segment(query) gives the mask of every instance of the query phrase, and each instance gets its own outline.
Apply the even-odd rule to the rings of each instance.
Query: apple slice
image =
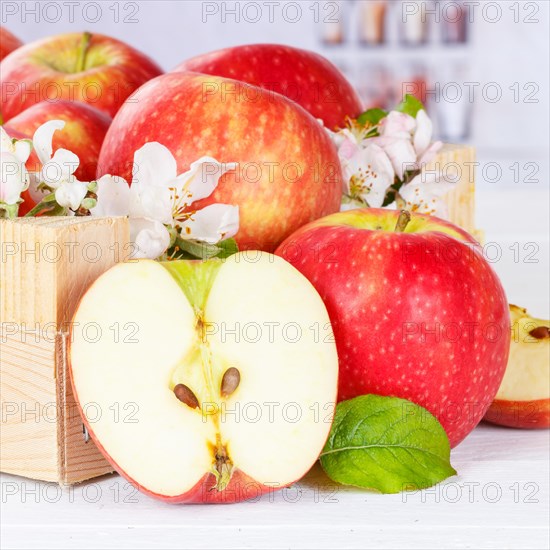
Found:
[[[88,430],[114,468],[145,492],[171,502],[235,502],[296,482],[313,465],[323,447],[331,425],[337,389],[338,361],[326,307],[312,285],[286,261],[266,253],[238,253],[225,260],[157,262],[146,260],[117,265],[100,277],[84,295],[73,320],[70,356],[73,388]]]
[[[546,428],[550,426],[550,321],[534,318],[523,308],[510,304],[510,314],[512,326],[512,337],[508,362],[504,377],[495,399],[486,413],[484,419],[492,423],[517,428]]]

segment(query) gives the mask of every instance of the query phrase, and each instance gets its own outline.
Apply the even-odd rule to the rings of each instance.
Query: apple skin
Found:
[[[322,125],[298,105],[283,96],[243,83],[217,77],[188,72],[166,74],[149,82],[137,91],[132,102],[127,102],[115,117],[108,131],[101,151],[97,177],[107,173],[119,175],[131,181],[134,152],[149,141],[157,141],[166,146],[176,158],[178,174],[188,170],[191,163],[206,155],[225,163],[238,162],[237,169],[224,175],[212,195],[191,205],[192,210],[214,203],[239,205],[240,227],[236,239],[241,249],[272,251],[285,238],[304,224],[340,209],[342,182],[340,165],[336,149]],[[237,90],[239,94],[225,94],[225,89]]]
[[[3,26],[0,26],[0,61],[4,59],[10,53],[23,45],[22,41],[21,41]]]
[[[510,345],[510,321],[505,293],[497,276],[478,251],[473,237],[461,229],[438,218],[414,214],[405,232],[394,232],[399,212],[381,209],[363,209],[334,214],[303,227],[285,241],[276,252],[292,264],[309,279],[324,300],[332,322],[339,356],[339,401],[370,393],[408,399],[424,407],[437,417],[445,429],[452,447],[456,446],[480,421],[496,394],[505,371]],[[372,230],[379,226],[386,231]]]
[[[550,398],[545,399],[526,401],[516,401],[495,399],[485,414],[484,420],[490,423],[514,428],[531,429],[540,429],[550,427]]]
[[[326,127],[332,130],[345,125],[346,117],[356,118],[363,110],[361,101],[357,93],[338,68],[325,58],[317,53],[284,45],[274,44],[254,44],[228,48],[201,55],[187,60],[175,68],[174,71],[191,71],[238,80],[285,95],[300,105],[316,118],[322,119]]]
[[[112,117],[123,103],[139,86],[162,73],[161,68],[148,57],[128,45],[113,38],[98,34],[92,34],[84,62],[84,70],[78,71],[76,65],[79,51],[85,33],[69,33],[46,38],[20,47],[3,60],[0,82],[2,95],[2,117],[7,121],[32,105],[44,101],[70,100],[87,103]]]
[[[66,123],[64,128],[55,132],[52,141],[54,151],[60,148],[65,148],[75,153],[79,158],[81,163],[75,173],[76,177],[81,181],[93,181],[95,177],[100,150],[105,136],[112,119],[106,114],[86,104],[67,101],[57,102],[42,102],[30,107],[12,119],[4,127],[11,137],[32,139],[33,134],[39,126],[50,120],[62,120]],[[19,206],[19,216],[25,215],[36,203],[28,189],[23,195],[24,202]],[[40,163],[34,151],[26,164],[28,170],[35,171],[40,170]]]

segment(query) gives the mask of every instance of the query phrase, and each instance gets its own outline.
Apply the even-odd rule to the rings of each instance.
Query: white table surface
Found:
[[[1,475],[1,548],[56,548],[383,548],[500,548],[549,548],[549,466],[550,432],[514,430],[482,424],[452,452],[452,462],[459,474],[437,487],[413,494],[383,495],[331,485],[317,465],[303,480],[290,489],[267,496],[258,501],[224,506],[168,505],[133,492],[119,476],[109,476],[65,490],[52,485],[7,475]],[[486,232],[486,242],[498,242],[504,255],[493,265],[502,279],[510,300],[528,308],[538,316],[548,316],[548,189],[526,191],[508,188],[495,193],[494,188],[478,191],[478,221]],[[517,242],[522,246],[535,241],[538,245],[537,262],[516,261],[509,247]]]
[[[481,424],[452,454],[452,462],[459,474],[434,488],[416,493],[389,495],[333,486],[317,465],[302,481],[291,488],[263,497],[260,501],[229,505],[171,505],[156,501],[131,490],[119,476],[109,476],[63,491],[55,485],[36,482],[6,475],[2,475],[1,544],[2,549],[21,548],[59,549],[72,548],[119,548],[123,549],[178,548],[420,548],[424,549],[459,548],[549,548],[549,464],[548,459],[549,431],[510,430]]]

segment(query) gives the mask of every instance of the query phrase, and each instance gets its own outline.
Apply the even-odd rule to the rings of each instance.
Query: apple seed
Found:
[[[231,395],[237,388],[240,382],[240,373],[238,369],[234,367],[231,367],[224,373],[221,384],[221,395],[224,397]]]
[[[173,391],[176,397],[182,402],[191,408],[199,408],[199,403],[197,398],[191,389],[185,385],[180,383],[175,386]]]
[[[541,339],[549,338],[550,336],[550,328],[545,326],[540,326],[533,329],[529,332],[530,335],[536,339],[543,340]]]

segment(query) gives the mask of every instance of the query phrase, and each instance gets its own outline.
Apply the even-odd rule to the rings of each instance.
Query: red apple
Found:
[[[0,61],[4,59],[10,53],[23,45],[21,41],[9,31],[5,27],[1,26],[0,29]]]
[[[495,399],[485,414],[484,420],[495,424],[518,428],[550,428],[550,321],[534,318],[525,309],[510,304],[510,314],[512,325],[512,337],[507,368],[502,382]]]
[[[320,297],[308,280],[282,259],[257,251],[253,259],[245,252],[230,256],[227,260],[154,262],[149,260],[119,264],[97,279],[83,298],[75,314],[70,341],[70,363],[72,386],[90,434],[113,467],[147,494],[169,502],[236,502],[284,487],[302,477],[316,461],[330,431],[337,390],[338,362],[335,343],[319,339],[310,326],[330,326],[328,314]],[[118,406],[125,418],[110,414]],[[120,337],[113,337],[113,327],[120,327]]]
[[[116,39],[98,34],[82,33],[71,33],[46,38],[23,46],[11,54],[3,61],[0,80],[2,100],[2,117],[7,121],[25,109],[36,103],[43,101],[71,100],[87,103],[113,116],[122,104],[140,85],[162,73],[160,67],[144,54]]]
[[[471,236],[458,227],[434,217],[413,214],[408,225],[406,214],[384,209],[363,209],[334,214],[303,227],[285,241],[277,251],[309,279],[324,299],[333,324],[340,362],[339,401],[370,393],[406,398],[424,407],[437,417],[447,432],[451,445],[455,446],[478,424],[495,396],[505,371],[510,339],[510,323],[506,298],[499,279],[479,251]]]
[[[134,153],[147,142],[157,141],[169,148],[177,161],[178,173],[183,173],[195,161],[206,154],[224,163],[237,162],[239,168],[223,176],[212,196],[193,204],[193,209],[220,202],[240,206],[240,228],[236,238],[241,248],[272,250],[286,237],[306,223],[339,209],[341,197],[341,171],[336,149],[322,125],[298,105],[282,96],[244,83],[217,77],[187,72],[166,74],[151,81],[137,91],[132,102],[127,102],[115,117],[105,139],[100,155],[98,176],[108,173],[131,179]]]
[[[49,120],[62,120],[66,123],[64,128],[55,132],[52,142],[54,151],[59,148],[65,148],[75,153],[80,158],[80,164],[75,173],[76,177],[82,181],[92,181],[95,177],[100,150],[111,119],[108,115],[86,104],[68,101],[42,102],[30,107],[12,119],[5,125],[5,129],[12,138],[31,138],[38,127]],[[33,194],[29,188],[23,195],[24,202],[19,206],[19,216],[26,214],[36,203],[40,198],[40,194]],[[37,156],[33,153],[27,162],[27,170],[36,171],[40,169],[40,163]]]
[[[253,44],[223,49],[189,59],[177,67],[174,71],[192,71],[234,79],[274,91],[288,97],[303,107],[316,118],[322,119],[325,125],[330,129],[344,126],[347,116],[355,118],[362,112],[362,103],[356,91],[336,66],[319,54],[285,45],[273,44]]]

